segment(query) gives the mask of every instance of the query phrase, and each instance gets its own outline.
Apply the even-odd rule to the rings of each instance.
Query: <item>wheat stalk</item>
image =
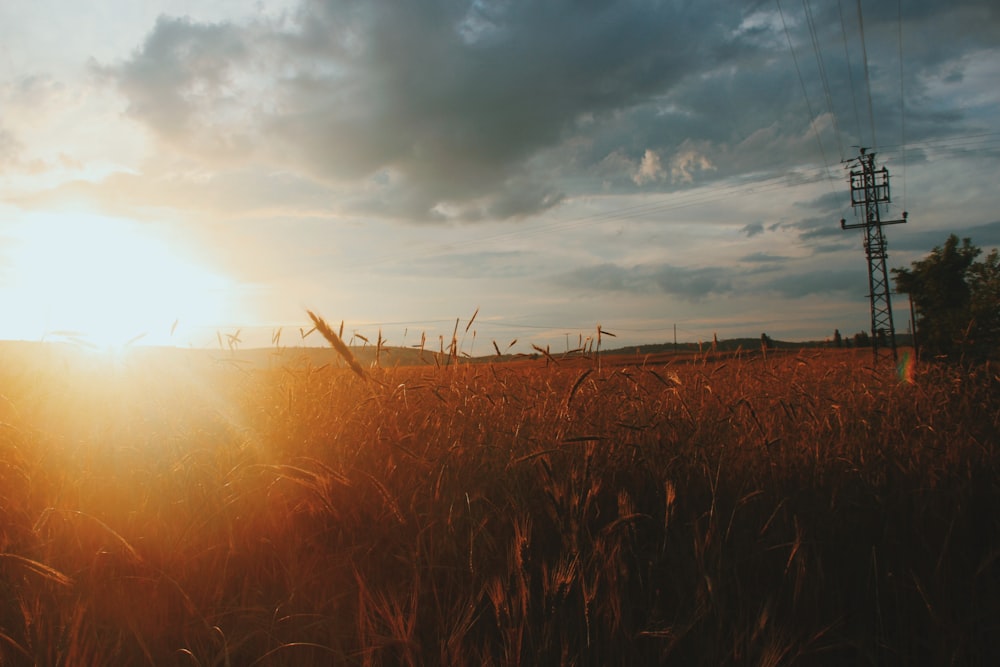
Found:
[[[364,370],[356,360],[348,347],[337,333],[333,331],[325,321],[311,311],[307,310],[307,312],[314,324],[316,329],[332,346],[348,364],[353,371],[363,379],[368,379]]]

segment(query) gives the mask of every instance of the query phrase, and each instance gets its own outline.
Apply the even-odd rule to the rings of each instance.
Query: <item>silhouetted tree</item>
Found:
[[[840,348],[843,346],[843,342],[841,334],[838,329],[835,329],[833,339],[833,343],[836,348]]]
[[[967,237],[960,242],[956,235],[951,234],[943,246],[935,247],[926,258],[912,263],[910,269],[893,269],[897,290],[911,296],[917,316],[917,329],[921,346],[927,354],[954,359],[979,359],[994,355],[1000,340],[1000,259],[995,248],[981,263],[974,260],[982,253]]]
[[[977,357],[997,357],[1000,346],[1000,255],[995,247],[983,261],[974,263],[966,276],[970,289],[970,315],[974,325],[974,338],[972,342]]]

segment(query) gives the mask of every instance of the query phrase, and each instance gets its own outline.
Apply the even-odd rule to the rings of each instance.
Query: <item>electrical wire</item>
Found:
[[[833,194],[837,193],[829,168],[829,164],[819,131],[814,121],[815,118],[801,71],[784,14],[779,0],[775,0],[792,57],[806,104],[811,126],[814,132],[820,151],[827,177]]]
[[[902,206],[904,213],[907,209],[906,204],[906,145],[905,122],[905,107],[903,57],[903,38],[901,0],[897,0],[897,21],[898,33],[897,37],[899,62],[900,96],[900,124],[902,159]]]
[[[802,0],[809,32],[824,92],[826,105],[832,120],[836,136],[838,153],[841,163],[844,159],[843,144],[838,119],[834,109],[832,96],[825,66],[813,15],[808,0]]]
[[[853,77],[853,70],[849,53],[846,26],[841,0],[838,0],[838,9],[840,20],[841,32],[844,49],[845,61],[847,68],[848,80],[851,94],[853,111],[854,113],[858,143],[862,143],[862,134],[860,116],[858,109],[857,99]]]
[[[936,152],[935,159],[946,159],[950,157],[967,157],[968,151],[963,149],[975,148],[984,149],[994,149],[1000,146],[1000,132],[989,132],[977,134],[953,136],[907,143],[905,146],[901,144],[884,145],[880,151],[883,156],[899,155],[901,158],[905,151],[911,152],[918,149]]]
[[[860,37],[862,49],[869,115],[872,135],[872,149],[878,150],[873,108],[870,76],[864,28],[863,13],[862,11],[861,0],[857,0],[857,12],[858,16]]]

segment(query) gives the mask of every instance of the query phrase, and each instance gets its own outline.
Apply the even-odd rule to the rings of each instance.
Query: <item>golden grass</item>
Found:
[[[995,368],[922,367],[905,383],[889,368],[871,368],[869,354],[830,351],[652,365],[616,359],[468,364],[449,354],[451,367],[363,368],[337,348],[353,372],[332,366],[251,370],[181,357],[139,359],[113,371],[51,355],[5,357],[0,372],[0,655],[3,664],[363,665],[440,664],[689,665],[992,664],[1000,630],[1000,495],[997,450],[1000,421],[1000,379]],[[316,316],[313,324],[335,346],[342,338]]]

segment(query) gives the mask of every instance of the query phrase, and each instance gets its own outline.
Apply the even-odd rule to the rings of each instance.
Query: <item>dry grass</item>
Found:
[[[248,370],[152,357],[115,370],[56,357],[3,359],[0,404],[0,660],[3,664],[356,665],[675,664],[687,665],[992,664],[1000,653],[1000,497],[997,450],[1000,414],[996,368],[921,367],[907,384],[889,369],[871,369],[869,355],[828,352],[667,365],[572,363],[463,364],[452,351],[450,365],[405,368]]]

